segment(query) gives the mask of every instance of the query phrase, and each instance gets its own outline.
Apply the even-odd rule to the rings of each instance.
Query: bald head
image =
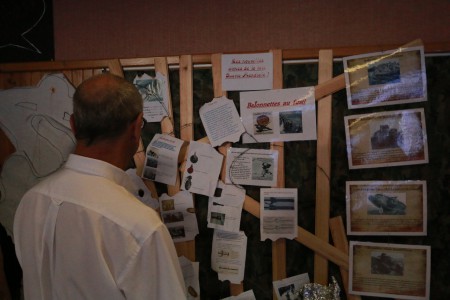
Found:
[[[87,144],[91,144],[97,140],[114,138],[122,133],[126,128],[143,110],[143,101],[139,93],[133,84],[120,77],[108,73],[104,73],[90,78],[81,83],[76,90],[73,99],[73,107],[74,129],[77,140],[83,141]]]

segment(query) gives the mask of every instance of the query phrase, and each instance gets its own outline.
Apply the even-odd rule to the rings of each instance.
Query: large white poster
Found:
[[[240,92],[240,109],[242,121],[246,131],[243,136],[243,143],[250,143],[303,140],[316,140],[316,119],[314,89],[313,87],[304,87],[302,88],[284,89],[264,91]]]

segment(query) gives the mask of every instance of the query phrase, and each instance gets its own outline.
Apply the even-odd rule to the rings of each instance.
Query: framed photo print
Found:
[[[351,241],[349,249],[350,253],[349,262],[350,266],[349,277],[349,293],[351,294],[399,299],[407,299],[422,300],[429,299],[430,285],[430,268],[431,250],[430,246],[390,244]]]
[[[426,75],[423,45],[418,47],[402,48],[395,50],[346,57],[343,59],[346,84],[348,107],[351,109],[373,106],[392,105],[396,104],[418,102],[427,100],[427,94]]]
[[[370,168],[419,164],[428,163],[428,151],[424,111],[423,108],[415,109],[392,111],[388,111],[368,114],[354,115],[344,117],[349,168],[351,169]]]
[[[427,234],[427,194],[425,181],[347,181],[346,186],[347,233],[349,235],[412,235],[419,236]]]

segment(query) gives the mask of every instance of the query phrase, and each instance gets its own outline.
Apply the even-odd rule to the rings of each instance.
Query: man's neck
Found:
[[[117,141],[104,141],[97,142],[92,145],[87,146],[83,141],[79,141],[74,151],[74,154],[104,161],[113,165],[125,171],[128,168],[130,160],[129,146]]]

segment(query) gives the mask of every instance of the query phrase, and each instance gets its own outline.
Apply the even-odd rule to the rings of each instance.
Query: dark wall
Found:
[[[54,0],[55,50],[57,60],[118,58],[129,58],[211,53],[235,53],[276,49],[322,49],[327,48],[384,45],[401,45],[418,38],[423,39],[424,43],[450,42],[450,2],[446,0],[424,0],[401,1],[370,0],[366,1],[354,0],[339,1],[317,0],[230,0],[226,1],[196,0],[179,1],[175,0],[155,1],[141,0],[132,1],[112,0],[78,0]]]

